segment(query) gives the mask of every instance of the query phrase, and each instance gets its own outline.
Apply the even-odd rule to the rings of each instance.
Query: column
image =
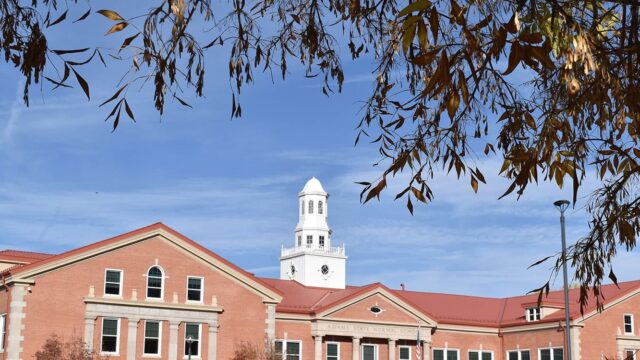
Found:
[[[422,352],[422,360],[428,360],[430,359],[431,349],[431,343],[432,342],[428,341],[421,340]]]
[[[180,322],[176,321],[169,321],[169,337],[168,360],[178,360],[178,333]]]
[[[353,337],[352,344],[352,360],[360,360],[359,352],[360,348],[360,338],[358,337]]]
[[[127,354],[126,356],[127,360],[136,360],[136,351],[137,347],[136,346],[137,336],[138,324],[139,318],[128,318],[128,325],[127,348]]]
[[[396,340],[394,339],[388,339],[388,359],[391,360],[395,360],[396,354]]]
[[[321,360],[322,358],[322,336],[315,335],[317,336],[314,337],[315,347],[315,360]]]
[[[208,360],[216,360],[217,358],[217,343],[218,325],[217,320],[216,322],[208,324],[209,343],[208,352]]]
[[[93,347],[94,333],[96,317],[92,316],[87,316],[86,318],[85,316],[85,321],[84,340],[86,348],[89,352],[93,351]]]

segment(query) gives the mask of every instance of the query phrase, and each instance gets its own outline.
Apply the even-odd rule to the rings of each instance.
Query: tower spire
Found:
[[[299,210],[298,208],[299,220],[294,232],[294,243],[292,248],[283,248],[281,255],[281,278],[297,280],[305,285],[339,288],[345,288],[345,260],[344,247],[331,247],[331,240],[332,232],[328,224],[328,201],[329,195],[324,189],[319,180],[313,176],[305,185],[298,195]]]

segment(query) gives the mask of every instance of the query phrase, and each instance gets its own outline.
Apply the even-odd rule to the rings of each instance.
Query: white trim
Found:
[[[159,320],[144,320],[143,339],[142,348],[143,357],[162,357],[162,328],[163,322]],[[147,338],[146,333],[147,325],[149,322],[158,323],[158,338],[157,336],[158,344],[158,353],[154,354],[145,352],[145,347]],[[154,338],[149,338],[152,339]]]
[[[527,307],[525,313],[527,322],[531,322],[538,321],[542,319],[542,312],[540,307]]]
[[[104,317],[102,319],[102,323],[100,337],[100,355],[115,356],[119,356],[120,335],[120,331],[121,323],[120,318]],[[102,344],[104,336],[104,324],[105,320],[114,320],[117,322],[116,331],[117,329],[116,338],[116,351],[114,352],[107,352],[102,350]],[[112,335],[108,335],[109,337],[114,336]]]
[[[625,313],[624,315],[623,313],[623,331],[625,335],[634,335],[634,315],[629,313]],[[631,327],[631,332],[627,332],[626,329],[626,317],[629,316],[631,321],[630,325]]]
[[[458,354],[456,356],[457,360],[461,360],[460,355],[460,350],[456,348],[451,348],[445,347],[443,348],[432,348],[432,353],[431,351],[432,358],[434,357],[433,353],[437,350],[442,350],[443,352],[443,359],[446,360],[450,360],[452,359],[448,359],[448,351],[454,351]]]
[[[512,352],[517,352],[518,358],[518,360],[522,360],[522,354],[520,353],[527,351],[525,352],[529,352],[529,359],[531,360],[531,350],[527,348],[528,349],[515,349],[507,350],[505,354],[506,355],[505,360],[509,360],[509,353]]]
[[[360,360],[364,360],[364,347],[366,346],[370,346],[374,348],[374,360],[379,360],[379,357],[378,344],[361,344],[360,347],[360,351],[361,357],[360,355]]]
[[[189,275],[187,276],[186,289],[186,297],[185,301],[188,303],[193,303],[202,304],[204,300],[204,286],[205,286],[204,282],[204,277],[200,276],[195,276]],[[189,279],[200,279],[200,299],[199,301],[193,300],[189,300]]]
[[[401,349],[406,348],[408,349],[409,353],[409,358],[406,360],[412,360],[412,357],[411,346],[405,345],[400,345],[402,346],[398,346],[398,360],[405,360],[400,357],[401,351]]]
[[[7,315],[7,313],[0,314],[0,353],[3,353],[5,349],[6,326],[6,319]]]
[[[124,272],[122,269],[109,268],[105,268],[104,276],[104,280],[103,295],[107,297],[117,297],[121,298],[123,295]],[[106,290],[107,280],[107,272],[110,272],[108,271],[119,272],[120,274],[119,291],[119,295],[111,294],[107,294]]]
[[[557,347],[552,347],[538,348],[538,359],[540,360],[542,359],[541,352],[541,351],[546,350],[550,350],[550,352],[551,360],[563,360],[564,356],[565,356],[564,351],[565,351],[563,347],[561,346],[555,346]],[[558,359],[555,359],[554,352],[552,351],[556,349],[560,349],[563,351],[563,355],[562,358]]]
[[[166,278],[164,268],[156,263],[148,268],[145,274],[146,281],[145,292],[145,298],[146,300],[157,301],[164,301],[164,297],[165,281]],[[149,284],[149,271],[156,266],[161,272],[161,287],[160,285],[161,296],[158,298],[154,297],[150,297],[148,296]]]
[[[185,353],[187,352],[186,340],[187,334],[186,330],[188,325],[197,325],[198,327],[198,355],[191,355],[191,358],[196,359],[201,359],[202,357],[202,324],[200,323],[185,323],[184,329],[183,344],[183,349]],[[183,359],[188,359],[188,355],[183,353]]]
[[[495,353],[491,350],[470,349],[467,350],[468,355],[470,354],[468,353],[474,352],[478,353],[478,360],[482,360],[482,355],[485,353],[490,353],[491,355],[491,360],[493,360],[495,359],[494,354]]]
[[[328,341],[326,342],[326,346],[325,359],[328,360],[329,360],[328,347],[330,345],[336,345],[337,347],[337,360],[340,360],[340,342]]]

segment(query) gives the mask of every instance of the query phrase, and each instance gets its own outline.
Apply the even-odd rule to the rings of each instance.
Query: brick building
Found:
[[[64,337],[80,336],[88,347],[114,359],[185,359],[190,351],[193,358],[203,360],[230,359],[241,340],[256,343],[271,341],[286,360],[404,360],[420,358],[438,360],[561,360],[565,352],[563,292],[552,292],[538,305],[536,295],[490,298],[391,289],[379,283],[362,286],[345,286],[345,247],[331,245],[331,231],[327,223],[328,195],[317,180],[311,179],[299,195],[300,212],[292,247],[282,249],[280,279],[260,278],[238,267],[167,226],[159,223],[57,255],[8,250],[0,252],[0,357],[9,360],[29,360],[53,332]],[[592,302],[582,316],[577,305],[578,290],[571,290],[571,327],[573,359],[584,360],[635,358],[635,351],[640,348],[640,334],[636,320],[640,311],[640,280],[602,287],[605,300],[604,312],[598,312]]]

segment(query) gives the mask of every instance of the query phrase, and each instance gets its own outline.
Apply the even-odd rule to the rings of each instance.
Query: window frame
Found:
[[[204,277],[202,276],[196,276],[188,275],[187,277],[186,290],[186,302],[191,303],[202,304],[204,301],[204,288],[205,290]],[[192,279],[199,279],[200,281],[200,300],[190,300],[189,297],[189,280]],[[197,289],[192,289],[195,290]]]
[[[103,317],[102,320],[100,338],[100,355],[119,356],[120,344],[121,322],[121,318]],[[104,330],[104,325],[106,320],[115,320],[117,325],[116,326],[116,336],[115,334],[116,342],[116,348],[115,352],[104,351],[103,348]],[[106,335],[110,337],[113,337],[113,335]]]
[[[443,360],[451,360],[449,359],[448,358],[448,351],[456,351],[457,354],[456,357],[457,360],[461,360],[460,357],[460,350],[456,348],[450,348],[447,347],[443,348],[432,348],[431,355],[433,360],[434,358],[434,357],[433,353],[438,350],[442,350],[444,355],[444,356]]]
[[[530,307],[526,309],[526,318],[527,322],[531,322],[538,321],[542,319],[541,311],[541,307]],[[532,310],[534,311],[532,313],[531,309]]]
[[[324,205],[322,200],[321,199],[318,203],[318,214],[323,214],[324,212],[324,208],[323,204]]]
[[[281,358],[282,360],[286,360],[286,357],[289,355],[287,350],[288,348],[287,344],[290,343],[297,343],[299,344],[299,348],[298,359],[302,360],[303,348],[303,342],[300,340],[278,339],[275,339],[277,340],[274,340],[274,347],[277,342],[283,343],[282,344],[282,351]]]
[[[538,348],[538,359],[541,360],[542,358],[541,352],[544,350],[550,350],[551,358],[551,360],[563,360],[564,358],[564,351],[565,351],[563,346],[554,346],[556,347],[552,347]],[[555,359],[554,352],[552,351],[556,349],[560,349],[563,351],[562,358],[560,359]]]
[[[624,314],[623,315],[623,331],[625,335],[634,335],[634,315],[632,314],[626,313]],[[631,332],[627,332],[626,329],[627,324],[626,320],[628,316],[630,320],[630,324],[629,325],[631,329]]]
[[[105,268],[104,279],[103,295],[105,296],[112,297],[122,297],[123,295],[124,272],[122,269],[109,268]],[[110,271],[115,272],[119,272],[120,274],[119,290],[119,294],[107,294],[106,290],[107,282],[107,273]],[[108,282],[112,284],[114,283],[112,282]]]
[[[301,200],[301,215],[305,215],[305,201],[303,200]]]
[[[411,360],[412,358],[412,353],[411,349],[412,347],[408,345],[402,345],[398,346],[398,360],[404,360],[406,359],[403,359],[399,356],[401,356],[401,349],[405,349],[404,348],[408,349],[409,353],[409,358],[407,359],[406,360]]]
[[[192,359],[193,358],[198,359],[202,358],[202,324],[200,323],[185,323],[184,329],[183,342],[183,353],[184,351],[183,359],[188,359],[186,337],[187,339],[187,326],[190,325],[194,325],[198,326],[198,336],[197,343],[198,355],[195,355],[191,354]]]
[[[314,205],[314,204],[313,200],[309,200],[308,203],[308,214],[310,214],[310,215],[314,213],[313,209]]]
[[[6,323],[7,315],[7,313],[0,314],[0,353],[3,353],[5,350],[5,345],[6,329],[7,325]]]
[[[303,236],[299,235],[297,237],[297,247],[302,247],[302,237]]]
[[[490,350],[485,350],[469,349],[468,351],[467,349],[468,356],[469,358],[470,353],[474,352],[477,353],[478,353],[478,360],[483,360],[481,356],[485,353],[487,353],[491,354],[491,360],[493,360],[495,359],[494,355],[494,351]]]
[[[328,360],[340,360],[340,342],[331,341],[327,341],[325,346],[326,354],[325,359]],[[335,356],[332,355],[330,359],[330,357],[328,349],[329,349],[329,345],[335,345],[337,348],[337,355]]]
[[[510,359],[509,358],[509,353],[513,352],[517,352],[518,358],[518,360],[522,360],[522,354],[520,353],[527,351],[525,352],[529,352],[529,359],[531,360],[531,350],[527,348],[528,349],[517,349],[507,350],[506,353],[506,360]]]
[[[143,347],[142,353],[142,357],[162,357],[162,329],[163,321],[159,320],[144,320],[143,339],[142,347]],[[150,339],[156,339],[158,342],[158,353],[146,353],[146,340],[148,339],[146,332],[147,326],[149,322],[158,324],[158,338],[149,338]]]
[[[374,348],[374,360],[380,360],[379,357],[379,353],[378,344],[361,344],[360,347],[360,360],[364,360],[364,347],[366,346],[370,346]]]
[[[312,248],[313,246],[313,235],[307,235],[306,242],[306,247],[308,248]]]
[[[146,275],[146,288],[145,290],[146,300],[157,301],[164,301],[165,278],[166,278],[164,269],[159,265],[153,265],[148,268]],[[149,274],[150,270],[155,267],[160,270],[161,274],[160,279],[161,279],[160,292],[160,297],[149,297]]]
[[[624,360],[630,360],[628,359],[635,360],[637,359],[636,355],[639,350],[635,349],[624,349]],[[629,353],[631,353],[631,357],[629,357]]]
[[[325,246],[325,237],[323,235],[319,235],[319,248],[324,248]]]

